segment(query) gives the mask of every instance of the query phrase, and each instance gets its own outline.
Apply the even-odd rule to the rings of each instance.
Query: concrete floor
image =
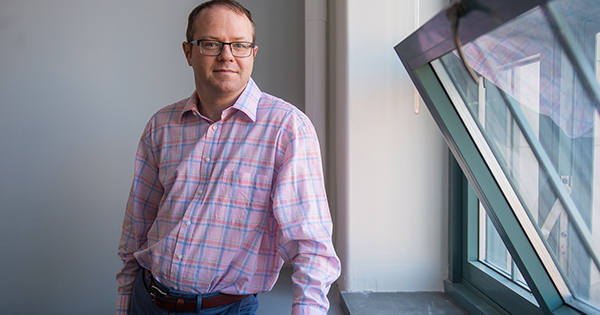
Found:
[[[342,292],[342,300],[345,304],[347,311],[347,315],[393,315],[397,314],[410,315],[463,315],[468,314],[443,292]]]

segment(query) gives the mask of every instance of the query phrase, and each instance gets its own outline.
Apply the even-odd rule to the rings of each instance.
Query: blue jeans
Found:
[[[130,315],[152,315],[156,314],[167,315],[181,314],[182,315],[194,314],[209,315],[255,315],[258,305],[258,300],[255,295],[251,294],[245,299],[230,304],[212,308],[203,309],[198,312],[172,312],[159,308],[151,299],[148,282],[144,275],[144,269],[140,269],[137,275],[133,285],[130,307]],[[170,293],[177,296],[190,299],[202,298],[206,298],[217,295],[219,293],[211,293],[198,295],[170,290]]]

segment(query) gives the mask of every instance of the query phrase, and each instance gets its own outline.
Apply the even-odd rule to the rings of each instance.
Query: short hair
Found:
[[[186,33],[186,39],[188,42],[194,40],[193,36],[194,34],[194,25],[197,18],[200,12],[204,9],[209,8],[213,6],[220,5],[225,7],[241,15],[245,15],[251,23],[252,27],[252,41],[254,42],[256,37],[255,32],[255,24],[252,18],[251,12],[239,3],[233,0],[210,0],[199,5],[193,9],[190,13],[188,17],[188,21]]]

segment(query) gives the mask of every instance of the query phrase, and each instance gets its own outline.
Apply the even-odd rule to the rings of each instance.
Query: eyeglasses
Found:
[[[222,50],[225,45],[229,45],[233,56],[235,57],[242,58],[248,57],[252,54],[252,50],[255,46],[255,43],[251,42],[232,42],[228,43],[214,40],[196,40],[190,41],[188,43],[199,46],[201,54],[209,56],[218,56]]]

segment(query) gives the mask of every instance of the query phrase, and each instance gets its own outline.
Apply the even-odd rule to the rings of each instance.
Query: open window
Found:
[[[467,309],[475,313],[480,312],[547,314],[570,313],[600,314],[600,138],[600,88],[598,83],[600,4],[587,0],[560,0],[552,1],[530,0],[462,0],[454,3],[398,45],[396,50],[443,135],[456,162],[451,169],[451,275],[445,290]]]

